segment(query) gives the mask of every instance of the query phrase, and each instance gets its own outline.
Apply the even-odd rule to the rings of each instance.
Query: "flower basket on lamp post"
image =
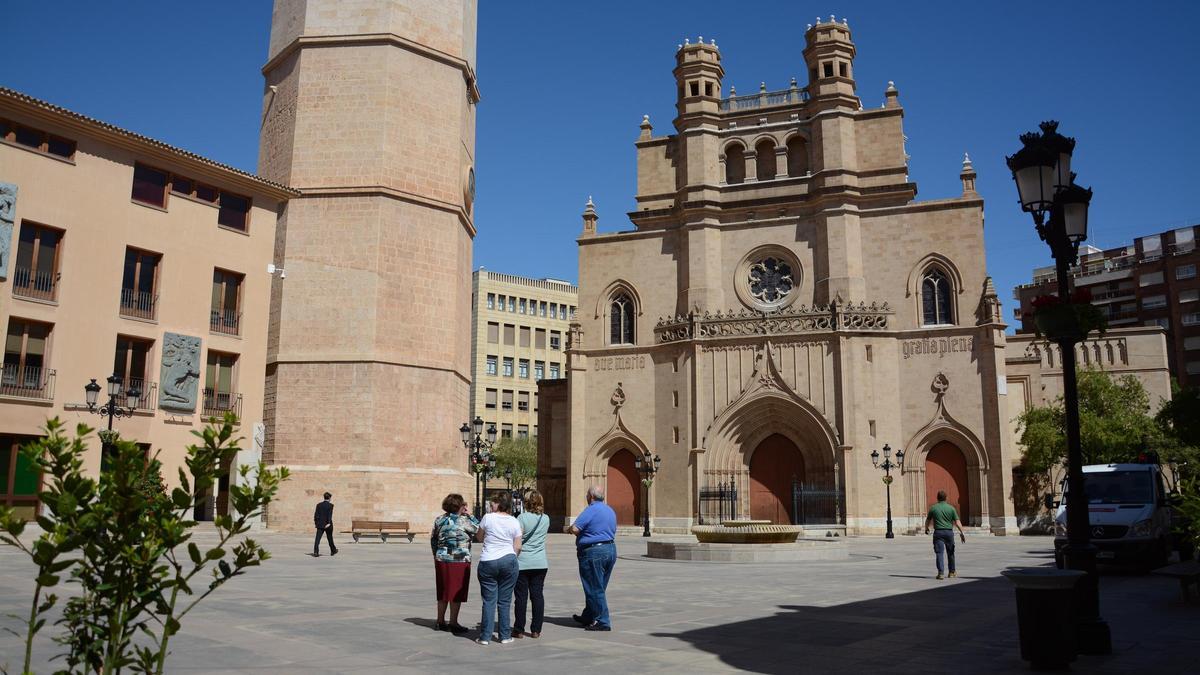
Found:
[[[1037,335],[1058,343],[1068,342],[1072,344],[1084,341],[1090,332],[1094,331],[1103,334],[1107,328],[1107,320],[1103,312],[1091,302],[1090,294],[1085,290],[1077,290],[1071,296],[1069,301],[1065,301],[1056,296],[1042,295],[1032,301],[1033,310],[1032,315]]]

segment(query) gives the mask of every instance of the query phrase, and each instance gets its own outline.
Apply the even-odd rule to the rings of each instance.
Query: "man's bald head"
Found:
[[[589,487],[587,494],[589,503],[594,501],[603,502],[605,498],[604,488],[598,485],[593,485]]]

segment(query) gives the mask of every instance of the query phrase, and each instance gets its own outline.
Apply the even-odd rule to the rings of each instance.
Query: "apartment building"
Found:
[[[269,288],[277,215],[294,190],[174,147],[11,90],[0,88],[0,319],[6,330],[0,397],[0,502],[32,517],[40,510],[36,494],[41,480],[16,450],[39,434],[47,418],[60,417],[72,431],[78,422],[102,429],[108,422],[86,405],[85,386],[94,381],[102,388],[95,409],[107,402],[110,377],[132,415],[115,420],[114,430],[160,454],[167,483],[175,482],[196,428],[230,410],[242,417],[243,460],[253,460],[261,438]],[[228,475],[196,510],[202,519],[227,511]],[[103,465],[99,439],[92,436],[85,467],[94,474]]]
[[[1172,376],[1183,386],[1200,385],[1200,279],[1197,275],[1200,253],[1196,246],[1196,225],[1135,238],[1131,244],[1104,250],[1089,246],[1081,249],[1078,263],[1071,271],[1072,287],[1091,291],[1092,302],[1106,313],[1110,326],[1115,328],[1137,326],[1162,328],[1166,334],[1168,359]],[[1034,333],[1034,325],[1030,313],[1033,299],[1041,295],[1058,293],[1055,271],[1052,266],[1034,269],[1032,282],[1013,289],[1017,305],[1014,318],[1022,322],[1018,333]]]
[[[568,282],[551,279],[534,279],[498,273],[481,269],[473,273],[472,346],[473,378],[471,392],[471,416],[483,418],[486,425],[495,425],[498,437],[527,438],[537,436],[538,382],[544,379],[553,380],[565,377],[565,354],[568,325],[576,316],[578,289]]]

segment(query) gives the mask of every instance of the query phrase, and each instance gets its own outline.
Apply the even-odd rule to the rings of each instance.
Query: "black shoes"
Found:
[[[435,630],[440,631],[449,631],[450,629],[449,624],[443,621],[435,621]]]
[[[592,622],[583,619],[582,615],[572,615],[572,619],[576,622],[582,626],[589,626]]]
[[[336,556],[338,552],[338,549],[333,549],[330,555],[332,556]]]
[[[585,631],[600,631],[607,632],[612,630],[610,626],[607,626],[596,623],[593,623],[585,627]]]
[[[455,623],[451,623],[449,626],[449,631],[456,635],[459,635],[468,632],[467,628],[459,624]]]

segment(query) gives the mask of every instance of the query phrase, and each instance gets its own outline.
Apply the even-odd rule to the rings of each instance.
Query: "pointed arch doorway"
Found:
[[[947,502],[956,507],[964,525],[971,523],[971,502],[968,483],[966,458],[957,445],[947,441],[940,441],[930,449],[925,461],[926,508],[937,502],[937,494],[939,490],[946,490]]]
[[[758,444],[750,458],[750,518],[757,520],[768,520],[776,524],[789,524],[793,522],[792,486],[794,480],[803,482],[805,478],[805,466],[800,450],[790,439],[780,434],[772,434]]]
[[[607,489],[606,502],[615,511],[618,525],[636,526],[640,523],[642,512],[642,493],[639,476],[635,466],[635,458],[633,453],[626,449],[620,449],[609,458],[607,470]]]

